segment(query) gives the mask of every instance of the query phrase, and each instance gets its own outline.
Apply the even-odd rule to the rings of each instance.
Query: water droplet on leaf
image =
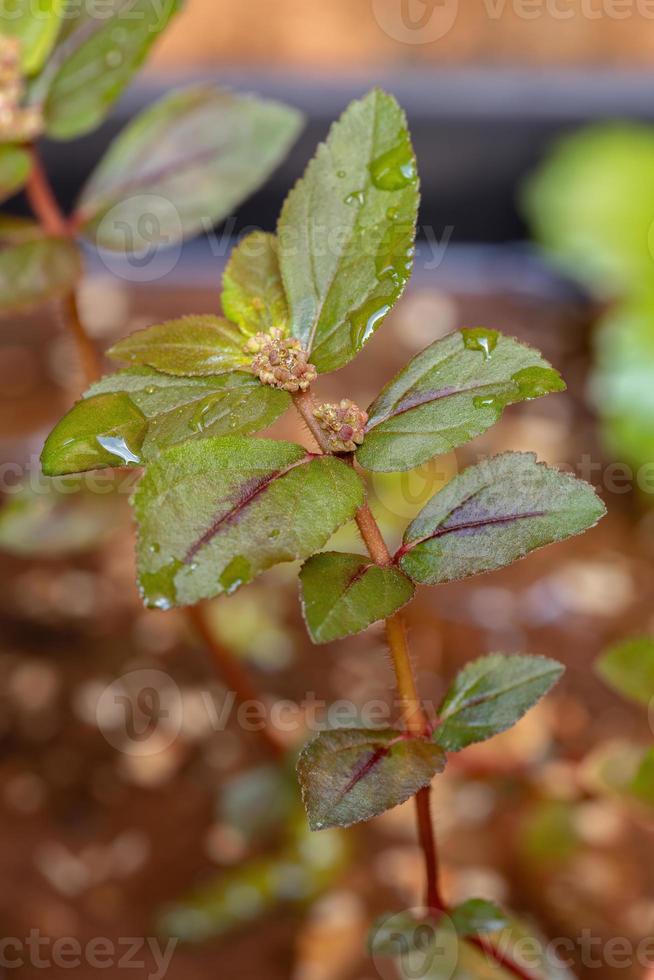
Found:
[[[246,583],[250,580],[252,573],[251,565],[249,561],[242,556],[236,556],[227,565],[220,576],[219,581],[223,590],[229,595],[236,591],[240,586]]]
[[[375,159],[370,165],[369,169],[373,183],[378,189],[390,191],[401,189],[416,181],[417,176],[415,160],[411,146],[405,135],[401,134],[398,143]]]
[[[464,347],[469,350],[482,352],[485,360],[490,358],[492,352],[496,347],[499,336],[498,331],[484,328],[466,328],[461,330]]]

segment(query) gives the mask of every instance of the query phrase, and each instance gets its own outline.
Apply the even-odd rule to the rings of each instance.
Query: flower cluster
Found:
[[[338,403],[323,403],[314,409],[314,415],[320,426],[327,435],[330,451],[335,452],[353,452],[357,446],[363,443],[368,414],[350,399],[343,399]]]
[[[308,362],[308,354],[297,339],[287,337],[281,329],[274,328],[268,333],[258,333],[248,341],[245,347],[246,353],[254,355],[251,364],[251,369],[259,378],[262,383],[291,392],[300,390],[305,391],[317,377],[317,372],[314,366]]]
[[[21,70],[21,48],[19,39],[0,34],[0,142],[28,142],[37,137],[43,129],[42,110],[37,106],[22,107],[21,103],[24,95],[24,81]]]

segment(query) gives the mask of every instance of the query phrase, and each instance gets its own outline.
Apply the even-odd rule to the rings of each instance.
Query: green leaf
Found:
[[[138,551],[139,584],[147,604],[161,608],[192,603],[224,592],[230,593],[276,563],[305,558],[322,547],[337,528],[351,518],[363,499],[362,483],[349,465],[335,458],[311,456],[299,445],[271,440],[228,437],[190,441],[166,450],[149,466],[133,497],[139,526]]]
[[[25,185],[31,169],[31,162],[28,152],[21,147],[8,144],[0,145],[0,202],[5,200],[21,189]]]
[[[21,66],[24,74],[31,75],[39,70],[48,56],[55,42],[60,26],[67,0],[0,0],[0,30],[2,34],[19,38],[21,45]]]
[[[77,219],[85,233],[100,247],[122,251],[139,251],[152,245],[151,229],[155,222],[159,242],[167,244],[195,235],[233,213],[234,209],[264,182],[285,155],[299,130],[302,115],[296,110],[276,102],[238,95],[204,84],[171,93],[140,114],[118,136],[82,191],[77,207]],[[151,216],[147,228],[142,227],[144,210]]]
[[[384,389],[368,410],[369,419],[365,441],[356,454],[360,464],[370,470],[389,472],[410,469],[433,457],[463,445],[482,433],[498,421],[507,405],[566,389],[560,376],[536,350],[492,330],[476,328],[457,331],[433,343],[409,362]]]
[[[240,327],[243,332],[249,336],[261,332],[269,332],[274,327],[288,331],[289,311],[279,266],[278,245],[276,236],[259,231],[255,231],[243,239],[232,252],[223,276],[222,308],[226,316]]]
[[[79,251],[73,242],[62,238],[43,238],[5,247],[0,250],[0,310],[4,313],[31,307],[65,295],[74,287],[81,274],[81,261]]]
[[[375,331],[403,291],[411,270],[419,194],[415,159],[404,114],[393,97],[375,89],[361,100],[351,103],[320,146],[302,178],[287,197],[278,224],[281,269],[292,318],[291,331],[311,353],[311,360],[320,372],[333,371],[351,360]]]
[[[50,477],[110,466],[139,465],[142,461],[141,449],[147,430],[147,420],[128,395],[121,393],[99,395],[78,402],[60,421],[47,438],[41,457],[43,472]]]
[[[596,665],[598,673],[606,683],[619,693],[646,706],[654,697],[654,638],[650,636],[641,636],[628,639],[610,648],[601,656]]]
[[[180,0],[161,0],[160,4],[147,0],[87,0],[82,4],[74,4],[66,11],[65,26],[46,66],[32,86],[29,97],[30,102],[43,102],[47,135],[55,139],[68,140],[96,128],[102,121],[144,60],[151,46],[181,5]]]
[[[535,238],[551,253],[568,275],[574,274],[597,294],[610,297],[630,292],[641,292],[651,281],[654,202],[654,133],[651,126],[628,123],[604,123],[587,127],[560,141],[545,162],[528,181],[523,194],[523,208]]]
[[[494,932],[509,926],[509,920],[505,913],[495,904],[485,899],[469,899],[452,910],[450,916],[457,932],[462,936],[470,936],[482,933]]]
[[[290,405],[290,396],[286,392],[262,385],[255,377],[247,373],[237,372],[203,378],[180,378],[164,374],[147,367],[136,367],[108,375],[90,387],[84,397],[115,392],[125,392],[148,420],[148,430],[142,446],[142,457],[147,460],[163,449],[190,439],[217,436],[251,434],[272,424]]]
[[[412,582],[396,568],[382,568],[360,555],[326,552],[310,557],[302,568],[300,575],[303,613],[313,643],[324,643],[362,631],[375,622],[391,615],[411,599],[415,589]]]
[[[605,513],[604,505],[589,484],[537,462],[533,453],[504,453],[469,468],[454,478],[432,498],[406,530],[403,544],[396,557],[402,570],[417,582],[432,584],[459,579],[505,566],[542,546],[568,538],[593,526]]]
[[[298,760],[297,772],[311,829],[316,830],[337,826],[344,827],[369,819],[405,801],[431,782],[433,776],[443,770],[446,756],[431,740],[408,738],[402,732],[391,729],[378,730],[344,729],[323,731],[303,749]]]
[[[252,357],[243,353],[243,347],[246,340],[237,327],[222,318],[209,315],[193,315],[155,325],[137,331],[120,341],[107,351],[107,355],[113,360],[148,366],[167,374],[186,377],[214,375],[239,369],[247,365]]]
[[[469,663],[456,677],[439,710],[440,726],[433,732],[435,741],[448,751],[458,751],[473,743],[485,740],[511,727],[552,688],[562,675],[564,668],[559,662],[541,656],[490,654]]]

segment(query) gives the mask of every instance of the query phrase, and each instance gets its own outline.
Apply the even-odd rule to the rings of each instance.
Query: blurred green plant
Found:
[[[636,468],[654,460],[654,128],[642,125],[613,123],[593,125],[559,141],[522,189],[522,206],[534,237],[563,272],[579,280],[604,307],[595,338],[596,361],[591,382],[591,398],[601,418],[607,449]]]
[[[432,497],[406,529],[401,547],[392,556],[368,504],[363,472],[407,472],[434,456],[465,444],[497,422],[508,405],[563,390],[563,380],[537,351],[487,328],[462,329],[428,346],[393,378],[366,412],[348,398],[317,405],[310,390],[319,375],[342,367],[358,355],[403,292],[411,270],[419,195],[416,163],[404,114],[393,97],[375,89],[346,109],[285,201],[274,236],[257,232],[238,243],[224,273],[224,316],[188,317],[139,330],[110,349],[109,356],[129,365],[90,388],[47,438],[42,455],[43,472],[52,476],[114,465],[146,467],[132,498],[138,526],[138,582],[146,605],[161,609],[191,605],[221,594],[229,595],[275,564],[299,559],[301,600],[308,632],[315,644],[350,635],[384,619],[402,710],[398,728],[375,729],[340,727],[323,730],[300,754],[297,770],[311,829],[329,831],[363,821],[415,796],[427,880],[425,916],[438,924],[450,912],[464,936],[517,976],[532,976],[483,935],[503,921],[503,913],[482,901],[452,911],[441,894],[429,796],[432,777],[443,770],[447,756],[513,726],[559,680],[563,667],[547,657],[495,654],[470,663],[453,681],[436,717],[428,716],[418,696],[401,608],[412,598],[416,583],[435,584],[505,566],[542,546],[585,531],[603,516],[604,507],[590,486],[536,461],[534,454],[507,453],[466,469]],[[293,405],[313,436],[319,451],[296,444],[251,436]],[[191,926],[225,914],[224,884],[191,900]],[[354,518],[369,556],[322,550],[339,527]],[[270,878],[269,864],[250,868],[256,883]],[[258,903],[270,893],[260,886],[257,899],[249,881],[248,896]]]

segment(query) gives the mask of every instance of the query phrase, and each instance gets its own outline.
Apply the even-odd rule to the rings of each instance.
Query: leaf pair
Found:
[[[298,760],[298,774],[311,828],[315,830],[333,826],[346,826],[375,816],[401,803],[430,783],[432,778],[445,767],[445,751],[457,751],[475,742],[487,739],[511,727],[557,682],[563,672],[562,665],[545,657],[517,655],[492,654],[470,663],[459,673],[438,710],[439,723],[431,738],[413,738],[397,730],[333,729],[322,733],[305,747]]]
[[[392,614],[413,596],[413,582],[433,585],[493,570],[512,563],[535,549],[579,533],[596,523],[605,511],[602,503],[588,484],[537,462],[534,454],[506,453],[466,469],[433,497],[407,529],[393,568],[377,568],[358,556],[329,553],[310,557],[300,573],[305,620],[314,643],[322,643],[355,633]]]

